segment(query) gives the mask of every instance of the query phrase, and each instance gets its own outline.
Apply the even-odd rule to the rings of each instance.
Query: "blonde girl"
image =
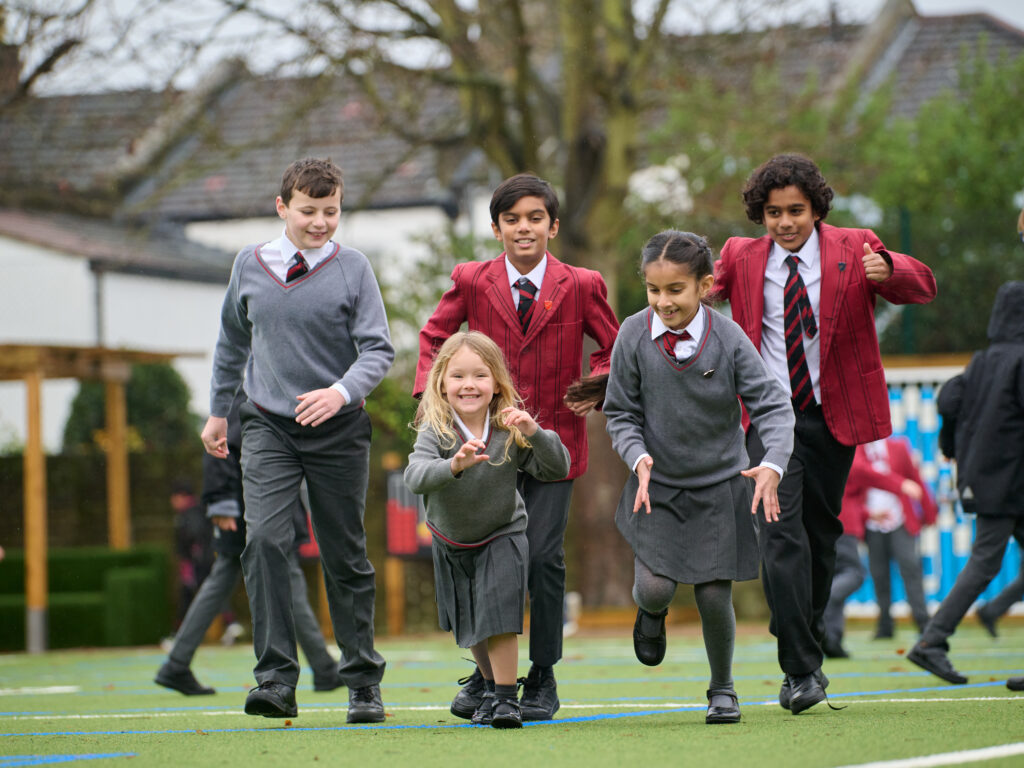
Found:
[[[521,728],[522,718],[516,692],[518,637],[522,632],[525,607],[528,554],[525,505],[516,488],[517,474],[524,470],[545,483],[562,479],[569,473],[569,454],[555,432],[540,428],[532,416],[523,409],[499,347],[485,334],[473,331],[454,334],[440,348],[432,366],[414,427],[419,432],[403,479],[412,491],[424,497],[428,526],[432,533],[436,596],[440,628],[453,632],[458,646],[470,649],[488,688],[471,721],[499,728]]]

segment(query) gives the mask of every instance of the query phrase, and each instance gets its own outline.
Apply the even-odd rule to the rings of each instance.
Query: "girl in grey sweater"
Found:
[[[711,251],[704,239],[691,233],[667,231],[653,237],[643,248],[641,268],[650,307],[624,320],[614,347],[604,409],[613,446],[632,470],[616,513],[616,524],[635,552],[634,598],[639,606],[634,631],[634,649],[641,663],[659,665],[666,650],[665,615],[678,583],[693,584],[711,671],[706,723],[738,723],[740,713],[731,673],[735,628],[731,581],[757,578],[758,551],[754,517],[762,504],[767,524],[779,518],[777,488],[792,449],[794,417],[790,399],[738,325],[702,303],[713,283]],[[741,401],[768,450],[760,466],[749,469],[741,418]]]
[[[428,526],[432,533],[436,596],[441,628],[452,631],[459,646],[471,649],[488,690],[471,720],[501,728],[521,727],[522,721],[516,694],[518,636],[523,630],[528,556],[525,505],[516,488],[517,473],[522,469],[545,483],[560,480],[569,473],[569,453],[555,432],[543,429],[522,409],[499,347],[486,335],[473,331],[454,334],[442,345],[432,365],[415,426],[419,433],[403,479],[413,492],[424,496]]]

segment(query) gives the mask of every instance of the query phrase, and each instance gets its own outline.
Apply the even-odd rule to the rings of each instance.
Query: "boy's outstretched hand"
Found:
[[[863,263],[866,277],[871,280],[877,282],[882,282],[888,279],[892,273],[892,268],[882,255],[873,251],[870,244],[864,243],[864,250]]]
[[[649,483],[653,462],[653,458],[649,456],[644,456],[638,462],[635,470],[639,480],[639,485],[635,499],[633,510],[634,514],[638,512],[642,506],[646,508],[646,514],[651,514],[651,510],[649,494]]]
[[[300,403],[295,409],[297,422],[304,426],[310,425],[316,427],[335,415],[345,404],[345,397],[335,388],[325,388],[311,391],[297,396]]]
[[[214,457],[222,459],[228,457],[227,436],[227,419],[223,417],[216,417],[211,415],[201,433],[201,438],[205,451]]]
[[[525,411],[510,407],[501,410],[505,426],[516,426],[524,436],[529,437],[535,434],[538,428],[537,422]]]
[[[481,440],[477,438],[473,438],[462,445],[453,457],[451,461],[451,466],[452,474],[456,476],[468,468],[475,465],[488,460],[490,456],[477,452],[482,451],[486,448],[486,444]]]
[[[777,493],[777,489],[781,478],[777,472],[770,467],[760,466],[741,471],[743,476],[755,479],[755,486],[751,510],[752,515],[757,514],[759,504],[763,503],[765,520],[770,523],[778,520],[780,508]]]

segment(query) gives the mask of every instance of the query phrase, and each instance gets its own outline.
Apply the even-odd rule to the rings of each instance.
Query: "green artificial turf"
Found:
[[[912,759],[930,755],[1024,744],[1024,696],[1005,689],[1006,677],[1024,674],[1024,627],[1008,626],[997,641],[970,625],[953,637],[952,661],[971,680],[967,686],[950,686],[905,661],[901,654],[913,640],[909,628],[892,641],[872,641],[868,629],[852,629],[846,641],[853,658],[825,662],[833,711],[824,703],[794,717],[776,704],[780,680],[773,639],[760,627],[740,627],[733,672],[744,716],[740,725],[704,725],[708,668],[697,629],[669,625],[669,652],[661,667],[645,668],[634,659],[628,631],[567,638],[564,659],[556,669],[562,706],[554,721],[510,732],[472,726],[447,712],[458,679],[472,668],[450,639],[441,635],[380,641],[378,647],[389,663],[382,687],[388,718],[381,726],[346,726],[347,692],[313,693],[307,669],[297,691],[299,715],[289,721],[249,717],[241,713],[254,659],[250,647],[202,647],[193,668],[199,680],[218,689],[213,697],[185,697],[151,683],[164,654],[156,647],[0,655],[0,768],[72,762],[94,765],[181,766],[428,766],[625,766],[643,768],[669,765],[773,768],[834,767],[906,759],[905,766],[970,763],[991,753],[973,753],[951,763]],[[983,763],[993,768],[1024,765],[1024,752],[1010,754]]]

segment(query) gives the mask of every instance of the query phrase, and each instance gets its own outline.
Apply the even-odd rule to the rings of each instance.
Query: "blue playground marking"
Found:
[[[88,760],[123,757],[136,757],[136,753],[100,753],[94,754],[41,755],[24,755],[0,756],[0,768],[7,768],[17,766],[32,766],[45,765],[83,760]]]

